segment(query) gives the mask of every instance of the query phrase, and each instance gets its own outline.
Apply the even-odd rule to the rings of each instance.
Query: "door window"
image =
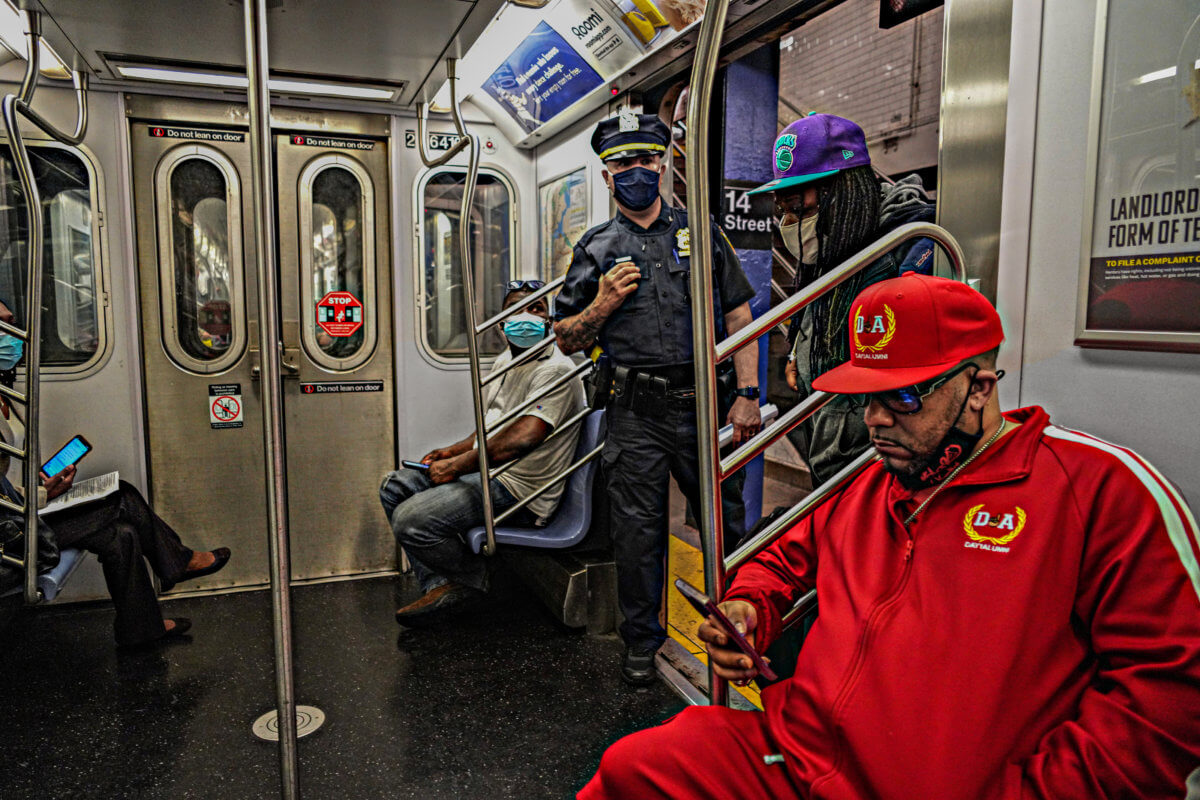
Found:
[[[419,296],[423,299],[424,315],[423,330],[425,346],[435,355],[452,358],[467,358],[468,352],[460,246],[459,224],[465,175],[460,169],[435,172],[427,179],[422,192],[422,230],[423,268],[420,274]],[[475,321],[480,322],[501,311],[506,282],[514,272],[512,193],[507,181],[497,174],[480,173],[472,206],[469,232],[472,250],[472,267],[476,298]],[[495,356],[505,345],[497,329],[493,328],[480,338],[480,355]]]
[[[44,225],[41,349],[42,365],[76,367],[91,362],[102,351],[105,338],[94,219],[93,180],[87,164],[77,152],[53,145],[30,145],[27,149],[43,207]],[[26,199],[8,146],[0,143],[0,301],[14,313],[16,326],[23,328],[27,325],[26,307],[28,226]]]
[[[373,191],[369,176],[359,162],[342,155],[325,155],[312,160],[300,176],[301,300],[305,349],[314,361],[327,369],[342,371],[360,366],[369,358],[375,345],[376,316],[373,207]]]
[[[165,347],[181,367],[209,374],[229,367],[240,357],[245,341],[239,188],[233,164],[217,150],[194,144],[168,154],[159,167],[159,214],[160,256]]]

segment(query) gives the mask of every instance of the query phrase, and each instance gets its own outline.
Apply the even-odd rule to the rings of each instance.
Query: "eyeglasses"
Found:
[[[867,396],[872,400],[876,400],[890,411],[898,414],[911,415],[918,413],[923,407],[923,398],[928,396],[947,383],[960,373],[973,366],[977,371],[981,368],[973,362],[966,362],[950,371],[927,382],[884,392],[874,393]]]
[[[545,281],[539,280],[511,280],[506,285],[506,292],[521,291],[537,291],[545,286]]]
[[[804,192],[794,192],[780,197],[776,196],[774,204],[776,219],[790,216],[801,218],[817,212],[817,206],[806,206]]]

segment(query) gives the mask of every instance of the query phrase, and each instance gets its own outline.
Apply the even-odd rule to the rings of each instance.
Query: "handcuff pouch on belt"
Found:
[[[613,390],[613,382],[615,365],[609,357],[602,355],[595,360],[595,368],[584,378],[587,404],[593,411],[602,409],[609,403]]]

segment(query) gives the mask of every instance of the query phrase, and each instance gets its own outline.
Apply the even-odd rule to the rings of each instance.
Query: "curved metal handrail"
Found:
[[[418,151],[425,166],[431,168],[443,165],[460,152],[467,150],[468,162],[462,196],[459,225],[460,261],[462,272],[466,326],[478,460],[481,482],[486,538],[482,551],[487,556],[495,553],[495,517],[490,488],[490,467],[486,451],[487,433],[485,421],[477,326],[475,315],[475,290],[470,237],[470,216],[478,175],[481,148],[479,138],[466,130],[457,93],[456,59],[450,57],[447,61],[447,75],[450,86],[451,113],[456,130],[461,138],[448,151],[433,159],[426,151],[426,128],[427,104],[423,102],[418,105],[417,123]]]
[[[691,281],[697,432],[700,449],[700,508],[696,509],[701,535],[705,585],[715,601],[720,602],[725,582],[719,476],[716,463],[717,411],[714,389],[716,380],[713,347],[715,332],[711,310],[712,284],[712,230],[709,223],[710,207],[705,179],[708,174],[708,136],[712,91],[729,0],[709,0],[699,29],[689,89],[685,143],[689,161],[688,173],[697,179],[688,181],[686,194],[691,240]],[[708,672],[711,705],[726,705],[728,697],[728,685],[712,670],[710,662]]]
[[[25,347],[26,371],[26,390],[23,395],[13,390],[2,394],[25,404],[25,441],[22,449],[4,448],[22,459],[25,494],[22,510],[25,516],[24,599],[27,604],[35,604],[42,599],[37,587],[38,517],[38,499],[41,482],[39,435],[41,314],[44,235],[44,218],[38,189],[26,146],[19,129],[19,116],[23,116],[57,141],[73,146],[81,143],[87,131],[88,119],[86,96],[88,76],[76,70],[71,71],[78,107],[75,129],[72,134],[62,133],[32,108],[31,104],[37,87],[42,27],[40,13],[26,8],[28,55],[25,74],[18,94],[5,95],[2,104],[2,114],[9,145],[26,201],[29,228],[27,253],[26,330],[0,323],[0,329],[23,340]]]

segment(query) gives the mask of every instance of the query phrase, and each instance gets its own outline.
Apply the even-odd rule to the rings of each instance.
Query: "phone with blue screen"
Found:
[[[48,478],[53,477],[68,467],[77,463],[92,450],[92,446],[82,435],[76,435],[61,448],[47,461],[42,466],[42,472]]]

